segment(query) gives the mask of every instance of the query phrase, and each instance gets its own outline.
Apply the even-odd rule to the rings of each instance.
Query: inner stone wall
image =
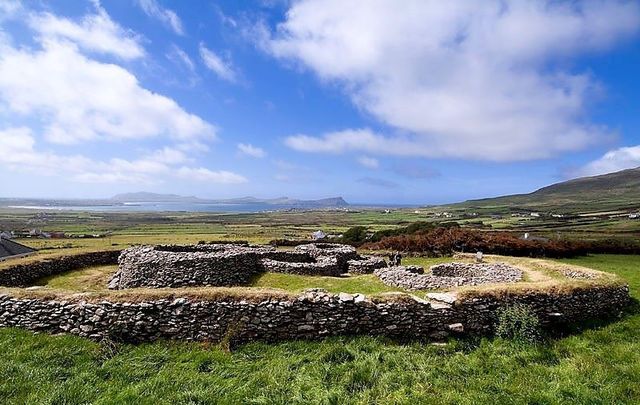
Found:
[[[416,269],[415,266],[396,266],[378,269],[374,272],[384,284],[412,291],[419,290],[431,290],[465,285],[472,286],[493,283],[512,283],[522,280],[523,274],[522,270],[504,263],[445,263],[432,266],[429,273],[423,275],[420,268]]]
[[[278,251],[274,247],[231,244],[201,244],[182,246],[177,245],[137,246],[125,250],[119,258],[119,269],[110,282],[109,288],[118,289],[141,287],[226,286],[240,286],[249,285],[255,275],[264,272],[273,272],[320,276],[339,276],[351,271],[358,274],[370,272],[386,263],[384,259],[361,257],[352,246],[336,244],[313,244],[297,246],[291,251]]]

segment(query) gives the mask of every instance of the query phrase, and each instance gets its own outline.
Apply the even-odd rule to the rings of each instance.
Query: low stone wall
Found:
[[[374,272],[384,284],[413,291],[418,290],[429,290],[459,286],[472,286],[493,283],[512,283],[522,280],[523,274],[522,270],[504,263],[479,264],[467,263],[446,263],[432,266],[429,274],[422,274],[414,268],[402,266],[397,266],[379,269]]]
[[[193,246],[139,246],[127,249],[119,256],[119,269],[109,283],[109,288],[116,289],[139,287],[155,287],[214,286],[240,286],[249,284],[254,276],[262,271],[261,259],[258,253],[268,253],[270,249],[251,248],[235,245],[231,246],[219,245],[197,245]]]
[[[269,272],[295,274],[301,275],[324,276],[330,276],[337,277],[344,273],[343,269],[338,264],[337,258],[333,257],[320,257],[311,262],[292,262],[279,260],[265,259],[262,260],[262,265],[265,271]]]
[[[355,273],[371,273],[374,269],[387,265],[383,258],[362,258],[352,246],[336,244],[311,244],[298,246],[292,251],[277,251],[274,247],[243,244],[199,244],[197,245],[175,245],[137,246],[125,250],[119,258],[119,269],[108,284],[110,289],[119,289],[141,287],[226,286],[239,286],[248,285],[256,274],[264,272],[272,272],[319,276],[339,276],[351,270]]]
[[[405,339],[441,339],[453,333],[489,334],[494,330],[498,308],[517,303],[527,304],[536,312],[544,328],[591,319],[617,315],[629,301],[628,286],[595,286],[562,293],[533,292],[527,293],[505,293],[498,298],[491,295],[460,298],[450,294],[429,294],[431,301],[405,296],[383,301],[373,301],[362,295],[330,294],[320,291],[309,292],[294,298],[267,298],[256,301],[239,298],[209,300],[181,298],[173,299],[159,299],[142,302],[76,302],[69,300],[41,300],[0,295],[0,327],[21,327],[36,331],[52,333],[69,333],[94,339],[108,338],[131,342],[153,341],[161,338],[218,342],[225,337],[238,343],[256,340],[273,341],[293,339],[314,339],[335,335],[380,335]]]
[[[0,286],[13,287],[25,287],[30,285],[41,278],[87,267],[117,264],[120,250],[109,251],[93,252],[67,256],[46,259],[29,263],[12,265],[0,270]]]
[[[348,273],[353,274],[370,274],[378,269],[387,267],[387,263],[382,257],[374,256],[370,256],[359,259],[352,259],[347,262],[348,268]]]

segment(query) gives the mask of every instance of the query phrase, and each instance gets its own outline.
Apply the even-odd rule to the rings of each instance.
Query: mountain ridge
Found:
[[[146,192],[135,192],[131,193],[123,193],[115,195],[109,200],[121,203],[160,202],[176,202],[212,204],[258,204],[279,205],[302,206],[335,207],[350,206],[342,197],[332,197],[319,199],[309,200],[296,199],[287,197],[281,197],[269,199],[262,199],[250,196],[244,197],[225,199],[204,199],[193,196],[182,196],[175,194],[165,194]]]
[[[496,208],[510,209],[560,211],[571,213],[585,212],[603,210],[619,210],[638,209],[640,205],[640,167],[600,175],[577,178],[549,185],[528,193],[470,200],[444,206],[458,208],[479,208],[483,209]]]

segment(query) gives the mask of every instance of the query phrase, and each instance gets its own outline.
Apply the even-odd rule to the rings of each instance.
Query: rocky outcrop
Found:
[[[548,328],[589,319],[617,315],[629,301],[628,286],[612,285],[577,289],[560,293],[551,293],[542,291],[523,293],[506,292],[498,297],[489,294],[463,298],[450,293],[428,294],[428,300],[404,295],[382,300],[373,300],[359,294],[331,294],[317,289],[289,299],[273,297],[254,301],[240,297],[210,300],[181,298],[156,299],[142,302],[118,302],[103,300],[96,302],[23,298],[0,294],[0,327],[21,327],[36,331],[52,333],[69,333],[98,340],[105,338],[130,342],[152,341],[158,339],[176,339],[217,342],[225,338],[238,343],[256,340],[273,341],[296,339],[314,339],[336,335],[381,335],[404,339],[441,339],[452,334],[490,334],[494,330],[498,310],[504,306],[519,303],[528,305],[539,317],[543,327]]]
[[[523,274],[521,269],[502,263],[481,264],[477,263],[445,263],[432,266],[429,273],[423,274],[413,266],[397,266],[379,269],[374,272],[384,284],[412,291],[419,290],[431,290],[465,285],[472,286],[493,283],[512,283],[522,280]]]

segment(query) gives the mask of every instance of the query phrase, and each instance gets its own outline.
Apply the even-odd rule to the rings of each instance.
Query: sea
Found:
[[[402,204],[351,204],[345,207],[309,207],[255,203],[249,204],[224,204],[202,203],[167,202],[137,202],[133,203],[128,203],[108,205],[8,205],[7,208],[32,210],[41,211],[77,211],[100,212],[119,212],[123,213],[130,212],[199,212],[222,213],[252,213],[300,210],[347,210],[370,209],[393,209],[418,207],[418,205]]]

